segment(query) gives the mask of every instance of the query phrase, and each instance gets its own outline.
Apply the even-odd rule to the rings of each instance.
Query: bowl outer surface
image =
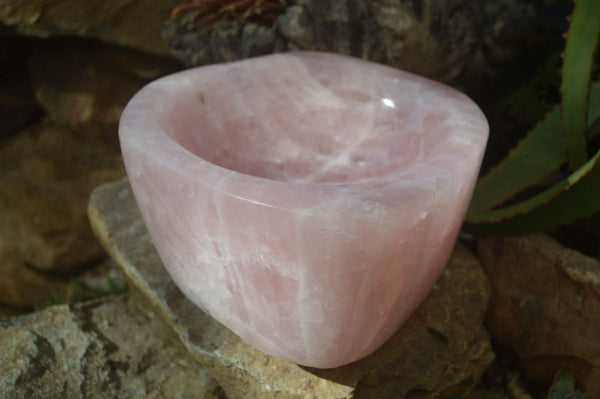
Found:
[[[193,302],[250,343],[269,354],[312,367],[336,367],[362,358],[380,347],[416,309],[440,275],[454,245],[472,193],[488,135],[487,121],[477,106],[464,95],[438,83],[383,66],[343,56],[322,53],[302,52],[260,57],[239,62],[192,69],[157,80],[140,91],[129,103],[122,116],[119,132],[127,172],[139,207],[164,264],[180,289]],[[423,109],[446,112],[442,127],[433,125],[434,136],[422,139],[436,149],[420,146],[421,154],[410,167],[391,171],[386,163],[380,175],[363,174],[354,182],[350,173],[315,174],[313,170],[294,169],[291,175],[278,175],[273,166],[256,168],[262,177],[229,169],[210,161],[210,149],[199,149],[187,135],[202,135],[202,120],[196,119],[208,92],[197,94],[210,81],[220,81],[224,71],[244,76],[250,71],[255,81],[277,73],[281,69],[304,68],[314,60],[337,69],[350,62],[358,81],[361,69],[396,84],[405,80],[427,92],[426,102],[413,97]],[[229,74],[223,85],[233,83]],[[255,101],[251,94],[244,101]],[[243,145],[237,152],[246,153]],[[249,95],[242,90],[237,96]],[[302,79],[311,79],[305,72]]]

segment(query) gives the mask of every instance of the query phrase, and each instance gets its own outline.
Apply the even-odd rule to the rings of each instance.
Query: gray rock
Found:
[[[278,29],[282,36],[288,40],[290,49],[297,50],[312,48],[315,38],[313,32],[311,20],[304,7],[297,5],[292,5],[287,8],[286,13],[279,18],[279,25]]]
[[[202,398],[211,399],[224,398],[222,390],[203,368],[198,365],[173,335],[168,326],[158,317],[138,294],[133,293],[124,297],[115,297],[79,304],[71,307],[64,305],[51,307],[46,310],[0,322],[0,396],[11,399],[80,398]]]
[[[241,49],[241,57],[244,58],[252,57],[258,55],[282,51],[283,47],[283,41],[279,40],[274,30],[267,27],[254,24],[245,24],[243,28],[240,45]]]
[[[170,20],[165,23],[162,30],[162,35],[174,55],[188,66],[195,66],[218,62],[226,62],[244,58],[274,53],[286,50],[287,45],[274,28],[248,23],[242,26],[239,22],[223,20],[209,34],[201,28],[193,27],[189,16],[181,21]]]
[[[530,379],[549,387],[556,372],[561,369],[571,370],[582,388],[595,396],[600,395],[600,261],[564,247],[546,235],[531,235],[522,237],[488,238],[480,240],[478,245],[481,261],[490,278],[494,289],[492,304],[488,317],[488,326],[498,344],[516,355],[522,361],[524,374]]]
[[[215,27],[212,35],[210,35],[209,45],[212,53],[215,58],[215,62],[225,62],[239,57],[241,51],[242,26],[236,22],[232,21],[223,21]]]
[[[466,248],[458,245],[447,269],[425,302],[406,324],[386,345],[369,357],[341,368],[325,370],[310,369],[269,356],[255,349],[197,308],[183,296],[166,273],[156,252],[139,213],[127,179],[96,188],[92,195],[88,211],[93,228],[109,254],[121,267],[133,286],[137,287],[174,330],[191,353],[219,382],[230,398],[346,398],[407,397],[413,395],[424,398],[468,391],[478,380],[484,370],[494,357],[483,321],[490,293],[488,283],[477,261]]]
[[[285,8],[276,23],[263,26],[263,30],[271,30],[270,36],[255,32],[257,28],[239,35],[240,27],[235,35],[242,36],[242,41],[223,40],[223,28],[211,30],[206,26],[194,27],[192,21],[193,12],[181,18],[167,21],[162,32],[163,38],[176,56],[188,65],[200,65],[223,61],[231,61],[250,56],[285,50],[318,50],[347,54],[404,69],[447,82],[464,73],[470,77],[480,77],[503,64],[514,55],[517,46],[528,35],[529,27],[533,26],[534,10],[532,6],[517,0],[494,0],[474,1],[456,0],[435,2],[419,0],[408,2],[350,0],[297,0]],[[250,44],[259,40],[262,44],[259,50],[252,49]],[[258,26],[248,22],[244,26]]]

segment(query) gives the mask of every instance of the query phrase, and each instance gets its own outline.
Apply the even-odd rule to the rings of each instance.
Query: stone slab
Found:
[[[184,399],[189,398],[212,399],[224,399],[224,393],[215,381],[191,356],[172,333],[170,329],[137,291],[120,297],[108,297],[71,306],[59,305],[28,315],[0,321],[0,397],[9,399],[56,398],[82,399],[143,398],[156,399],[165,398]]]
[[[133,285],[137,287],[174,330],[191,353],[223,387],[230,399],[243,398],[347,398],[404,397],[417,394],[419,398],[432,398],[442,395],[466,392],[475,384],[494,357],[483,321],[490,295],[489,284],[478,262],[465,247],[458,245],[445,272],[425,302],[400,331],[379,350],[367,358],[340,368],[323,370],[307,368],[266,355],[244,342],[233,333],[197,308],[180,293],[164,269],[141,217],[126,178],[117,182],[99,187],[92,194],[88,210],[92,226],[102,244],[110,255],[120,266]]]

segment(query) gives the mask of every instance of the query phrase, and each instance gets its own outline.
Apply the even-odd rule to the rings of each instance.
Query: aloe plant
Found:
[[[468,229],[478,233],[516,234],[553,228],[600,212],[600,149],[588,159],[587,142],[600,134],[600,82],[592,82],[592,73],[600,32],[600,0],[577,0],[567,36],[562,73],[561,104],[554,108],[519,144],[508,156],[477,184],[466,220]],[[550,179],[567,167],[568,175],[536,194],[525,199],[514,201],[515,196]]]

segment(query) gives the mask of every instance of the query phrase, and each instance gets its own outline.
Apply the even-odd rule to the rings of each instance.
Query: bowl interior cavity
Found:
[[[434,158],[444,150],[452,120],[452,105],[444,104],[444,97],[451,99],[456,95],[444,86],[395,69],[344,57],[325,57],[315,54],[307,57],[269,57],[228,64],[205,67],[202,72],[194,70],[185,73],[186,79],[177,98],[167,105],[168,110],[159,122],[168,135],[187,150],[206,161],[237,172],[275,180],[304,183],[343,184],[356,183],[403,173]]]

